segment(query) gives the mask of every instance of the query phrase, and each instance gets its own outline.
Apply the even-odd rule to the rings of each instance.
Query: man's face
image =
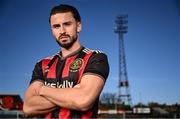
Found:
[[[67,12],[65,13],[57,13],[51,16],[50,20],[51,28],[53,34],[56,39],[56,40],[61,47],[66,48],[70,48],[74,43],[75,42],[76,42],[78,38],[78,34],[81,30],[81,23],[76,21],[73,16],[71,12]]]

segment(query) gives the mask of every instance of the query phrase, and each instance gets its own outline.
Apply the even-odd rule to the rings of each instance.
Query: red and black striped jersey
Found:
[[[35,81],[41,81],[45,84],[44,85],[56,88],[73,88],[73,87],[81,82],[81,77],[84,75],[89,73],[92,74],[100,76],[105,82],[107,78],[109,73],[109,66],[107,56],[103,53],[99,51],[95,50],[90,50],[84,47],[81,47],[80,49],[71,54],[66,57],[65,58],[61,57],[61,52],[53,56],[48,57],[43,59],[36,63],[35,67],[33,71],[32,78],[30,83],[34,82]],[[42,117],[53,118],[94,118],[97,116],[98,106],[98,102],[99,98],[97,98],[93,106],[90,110],[84,112],[80,111],[67,109],[62,107],[59,107],[55,110],[45,115],[42,115]]]

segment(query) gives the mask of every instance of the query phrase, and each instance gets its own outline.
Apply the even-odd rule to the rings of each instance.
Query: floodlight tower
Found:
[[[118,15],[115,20],[115,25],[116,23],[115,27],[114,32],[118,34],[119,48],[119,78],[118,87],[119,91],[118,94],[118,98],[117,103],[120,104],[130,105],[131,106],[132,104],[130,92],[129,87],[129,85],[127,71],[126,63],[125,52],[124,41],[123,36],[126,32],[127,34],[127,27],[128,19],[127,21],[128,15]]]

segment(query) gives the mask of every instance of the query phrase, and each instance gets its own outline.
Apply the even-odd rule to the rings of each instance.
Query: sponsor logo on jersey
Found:
[[[57,83],[52,83],[45,81],[45,84],[44,82],[45,86],[47,86],[55,88],[73,88],[73,86],[74,82],[70,82],[67,80],[63,81],[62,83],[56,82]]]

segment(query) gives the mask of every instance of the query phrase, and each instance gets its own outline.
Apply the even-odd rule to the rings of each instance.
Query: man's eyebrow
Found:
[[[56,23],[51,26],[55,27],[59,27],[61,25],[57,23]],[[73,22],[71,21],[67,21],[62,24],[71,24]]]
[[[68,24],[73,22],[71,21],[67,21],[62,24]]]

